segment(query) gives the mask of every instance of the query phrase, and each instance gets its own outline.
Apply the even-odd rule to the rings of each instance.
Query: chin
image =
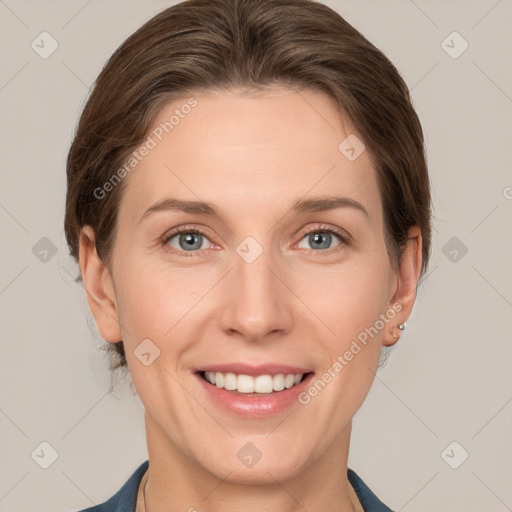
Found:
[[[312,454],[304,451],[304,443],[293,443],[285,445],[263,439],[250,441],[249,437],[244,439],[238,438],[234,445],[229,448],[223,446],[219,453],[211,453],[206,461],[204,452],[199,453],[197,461],[205,470],[217,478],[226,482],[243,485],[257,485],[274,484],[278,481],[290,480],[300,474],[305,468]],[[302,450],[298,450],[297,446],[301,446]]]

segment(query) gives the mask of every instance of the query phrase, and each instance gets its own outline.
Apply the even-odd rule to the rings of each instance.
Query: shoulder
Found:
[[[145,460],[135,471],[116,494],[107,501],[103,503],[83,510],[78,512],[134,512],[135,508],[137,493],[140,482],[149,464],[149,460]]]
[[[354,489],[365,512],[393,512],[390,508],[380,501],[377,497],[357,474],[356,472],[349,468],[347,471],[348,480]]]

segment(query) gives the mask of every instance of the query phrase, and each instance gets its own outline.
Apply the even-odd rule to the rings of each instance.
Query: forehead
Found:
[[[380,209],[380,198],[375,174],[368,151],[362,151],[356,159],[350,158],[361,151],[362,138],[348,119],[342,117],[332,100],[323,93],[307,90],[275,89],[264,93],[246,94],[238,92],[215,92],[192,94],[165,104],[160,110],[151,127],[144,145],[149,147],[128,177],[120,208],[132,217],[140,216],[147,207],[170,196],[188,200],[202,200],[226,209],[233,208],[239,216],[252,215],[259,210],[281,209],[299,198],[311,195],[340,194],[356,199],[378,218]],[[355,151],[346,152],[351,145]]]

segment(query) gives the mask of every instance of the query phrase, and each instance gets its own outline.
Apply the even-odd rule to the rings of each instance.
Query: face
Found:
[[[384,241],[382,203],[368,150],[356,157],[342,142],[350,135],[363,139],[347,119],[341,118],[328,97],[318,92],[275,89],[255,95],[220,92],[196,94],[193,108],[183,108],[190,96],[171,102],[161,110],[150,131],[151,147],[125,179],[110,273],[105,282],[112,303],[110,315],[95,314],[100,333],[111,342],[123,339],[132,379],[146,410],[148,442],[196,467],[223,479],[251,483],[292,477],[340,449],[350,431],[351,420],[369,390],[377,368],[382,344],[392,345],[397,324],[406,320],[413,292],[402,283],[416,282],[418,264],[409,272],[392,269]],[[168,134],[161,128],[178,109],[181,115]],[[405,262],[417,259],[417,250]]]

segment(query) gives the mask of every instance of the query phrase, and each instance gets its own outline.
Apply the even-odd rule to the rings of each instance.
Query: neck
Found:
[[[259,485],[239,483],[231,473],[219,478],[206,469],[181,450],[158,426],[146,412],[145,419],[149,461],[148,478],[145,492],[146,512],[195,512],[206,509],[210,512],[228,512],[242,509],[246,512],[254,512],[264,510],[274,510],[282,512],[318,512],[327,510],[339,512],[355,512],[362,510],[355,494],[347,479],[347,466],[351,427],[351,423],[347,426],[334,446],[329,447],[322,455],[302,471],[291,477],[277,478],[267,471],[264,480]]]

